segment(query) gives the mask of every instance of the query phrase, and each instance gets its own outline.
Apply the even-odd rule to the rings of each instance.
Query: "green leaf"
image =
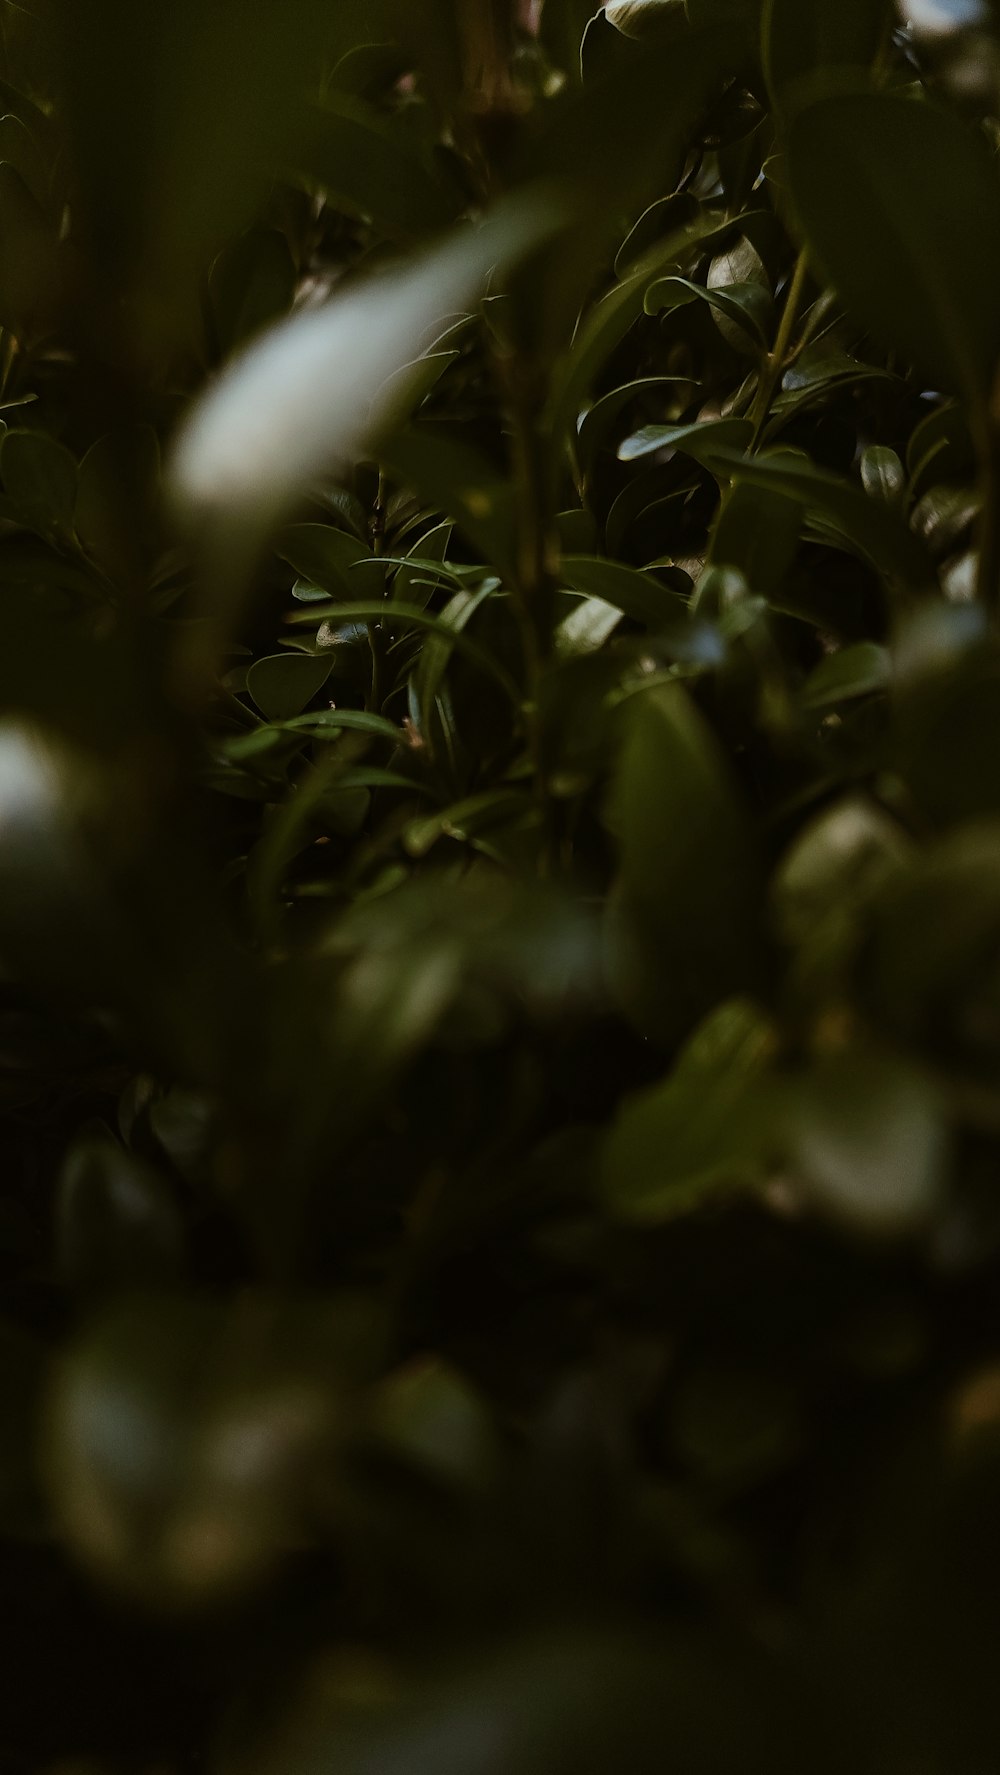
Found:
[[[439,1359],[424,1358],[389,1377],[380,1388],[374,1409],[378,1438],[413,1467],[449,1485],[480,1487],[494,1475],[498,1452],[496,1427],[485,1402],[462,1376]]]
[[[653,376],[639,379],[616,388],[596,401],[587,411],[580,422],[575,443],[577,457],[581,466],[585,471],[589,469],[600,446],[604,432],[622,410],[634,400],[649,394],[678,388],[690,388],[690,378],[675,376]]]
[[[756,246],[744,229],[713,256],[708,268],[706,283],[709,288],[727,289],[732,286],[750,283],[758,285],[770,294],[771,282],[765,264]]]
[[[612,965],[620,998],[640,1027],[665,1039],[685,1032],[718,1001],[753,986],[758,965],[759,873],[749,824],[717,741],[683,688],[676,684],[652,687],[632,700],[612,811],[620,846],[620,872],[616,899],[609,910]]]
[[[425,555],[419,552],[423,545],[422,541],[407,555],[379,554],[378,561],[381,566],[398,568],[402,572],[413,572],[439,586],[460,589],[467,584],[481,581],[486,575],[483,567],[470,564],[452,564],[438,559],[432,554]],[[446,521],[440,528],[450,534],[454,528],[452,521]],[[396,590],[399,574],[392,584]]]
[[[384,568],[376,562],[371,547],[343,531],[326,524],[309,523],[291,526],[282,534],[275,551],[312,586],[320,587],[327,596],[351,596],[367,589],[374,595],[384,588]],[[365,563],[360,581],[353,573],[359,563]]]
[[[334,201],[345,202],[390,236],[407,241],[450,225],[465,206],[463,194],[428,157],[422,154],[412,132],[360,98],[336,91],[310,113],[311,144],[299,165]]]
[[[327,483],[315,490],[316,496],[330,514],[331,520],[337,528],[367,543],[369,530],[369,514],[357,496],[345,487],[331,486]]]
[[[912,495],[917,498],[930,483],[961,481],[971,478],[975,470],[975,452],[970,434],[967,415],[956,403],[948,401],[933,408],[911,433],[907,444],[906,463]]]
[[[443,637],[490,676],[513,702],[520,704],[520,691],[506,669],[496,657],[460,630],[453,629],[438,616],[417,607],[394,600],[390,602],[355,601],[330,605],[323,609],[310,608],[308,612],[293,618],[295,622],[315,622],[317,616],[340,622],[384,623],[389,629],[415,627]]]
[[[618,562],[583,556],[563,556],[560,577],[565,584],[581,594],[599,598],[656,633],[686,614],[686,602],[678,590],[664,584],[653,575]]]
[[[422,648],[412,681],[419,715],[420,730],[426,744],[431,745],[434,707],[451,657],[452,646],[439,631],[428,636]],[[499,583],[495,578],[486,580],[475,590],[458,590],[440,613],[440,622],[444,630],[462,632],[485,600],[496,590]]]
[[[811,960],[821,948],[820,935],[825,924],[854,920],[891,878],[906,867],[914,847],[904,830],[870,799],[853,793],[835,801],[806,824],[779,863],[772,878],[771,895],[778,931],[787,942],[807,945]]]
[[[839,649],[821,662],[810,675],[800,694],[800,707],[807,711],[819,711],[834,707],[841,703],[870,695],[887,687],[890,679],[890,659],[887,650],[874,642],[860,642]]]
[[[760,1181],[774,1136],[774,1101],[767,1082],[777,1046],[774,1029],[753,1004],[738,999],[715,1010],[690,1039],[671,1074],[663,1082],[627,1100],[605,1141],[602,1164],[602,1192],[615,1215],[631,1220],[656,1223],[690,1211],[715,1192]]]
[[[759,351],[767,348],[774,303],[768,290],[755,282],[734,283],[723,287],[706,287],[683,277],[671,276],[656,281],[648,288],[644,301],[645,312],[652,315],[670,311],[698,300],[703,301],[737,328],[744,341]]]
[[[673,193],[665,198],[658,198],[643,211],[617,250],[614,265],[615,276],[620,280],[626,280],[644,259],[653,253],[659,244],[672,238],[680,229],[694,226],[702,217],[702,208],[690,194],[682,191]]]
[[[1000,824],[995,817],[972,819],[936,841],[888,881],[872,914],[865,980],[866,1004],[893,1035],[928,1056],[937,1067],[995,1089],[997,1061],[997,1005],[996,958],[1000,941]]]
[[[0,571],[5,582],[30,595],[20,602],[22,612],[30,608],[33,598],[44,589],[65,591],[74,606],[85,607],[93,602],[101,590],[100,583],[85,565],[71,560],[33,537],[18,536],[5,539],[0,546]]]
[[[330,674],[333,662],[329,654],[311,655],[296,653],[283,653],[256,660],[247,673],[247,689],[266,720],[279,721],[298,715],[322,688]]]
[[[431,594],[436,576],[430,569],[438,565],[443,573],[447,571],[445,561],[454,531],[454,522],[447,518],[422,536],[399,566],[392,583],[392,598],[415,605],[426,604]]]
[[[566,616],[557,623],[553,633],[553,652],[557,660],[572,658],[598,651],[610,637],[621,621],[622,612],[600,597],[583,597]]]
[[[906,481],[906,474],[903,465],[895,451],[885,446],[873,446],[866,447],[862,455],[860,469],[863,487],[870,496],[890,505],[898,503],[902,496]]]
[[[43,536],[72,534],[77,492],[77,464],[70,451],[44,431],[7,431],[0,442],[0,469],[6,493],[21,514],[23,522]]]
[[[405,830],[404,841],[408,854],[421,858],[444,836],[481,849],[480,841],[497,829],[534,816],[535,808],[532,798],[522,790],[501,787],[480,792],[451,804],[437,813],[410,822]]]
[[[549,181],[566,191],[573,206],[573,229],[527,263],[514,285],[518,336],[528,348],[545,355],[564,350],[594,266],[613,255],[623,215],[634,215],[655,196],[674,189],[683,168],[687,135],[710,96],[728,73],[721,32],[683,29],[638,46],[617,37],[619,49],[605,75],[544,107],[536,130],[526,135],[518,169],[522,177]]]
[[[679,450],[710,469],[714,467],[717,459],[732,460],[730,453],[749,443],[753,429],[749,420],[731,418],[699,421],[682,425],[649,425],[641,428],[621,443],[618,450],[618,458],[623,461],[632,461],[664,449]]]
[[[950,553],[967,538],[981,510],[979,495],[973,490],[963,487],[937,485],[930,488],[917,503],[912,512],[911,528],[920,537],[931,555],[938,560]]]
[[[783,494],[810,514],[834,522],[845,539],[854,543],[888,576],[912,587],[925,587],[933,582],[928,556],[899,513],[872,500],[848,482],[814,466],[807,458],[782,452],[746,459],[721,449],[713,453],[713,469],[729,474],[738,482]]]
[[[569,350],[554,371],[548,405],[551,424],[556,431],[573,430],[580,407],[605,362],[643,312],[646,292],[666,266],[681,263],[692,249],[726,237],[734,225],[718,212],[708,212],[696,222],[683,225],[652,250],[605,295],[600,302],[581,318]]]
[[[504,578],[515,576],[515,521],[513,488],[468,443],[425,426],[414,426],[390,439],[384,453],[395,471],[426,499],[454,519],[461,530]]]
[[[312,737],[322,738],[340,731],[357,731],[386,739],[398,746],[405,743],[405,735],[402,729],[384,717],[373,712],[349,709],[324,709],[295,716],[284,724],[288,731],[308,733]]]
[[[184,1244],[179,1202],[171,1188],[153,1167],[106,1136],[96,1135],[76,1141],[61,1172],[56,1209],[57,1251],[61,1272],[76,1285],[87,1290],[126,1289],[161,1286],[176,1277]]]
[[[400,789],[416,796],[429,796],[433,799],[439,799],[428,785],[412,777],[405,776],[400,772],[377,766],[347,766],[338,776],[335,792],[338,796],[342,793],[357,789],[388,788]]]
[[[398,368],[378,390],[378,399],[388,399],[402,411],[416,412],[443,374],[461,355],[456,349],[430,352]]]
[[[931,102],[859,90],[824,97],[796,112],[787,125],[786,158],[790,192],[811,251],[849,309],[881,342],[905,354],[940,387],[961,393],[979,408],[987,399],[1000,351],[1000,310],[992,295],[1000,280],[1000,177],[987,145],[951,114]]]
[[[361,455],[401,420],[399,390],[392,385],[393,372],[413,362],[428,331],[450,314],[476,302],[488,277],[549,235],[562,219],[553,197],[523,194],[494,210],[479,225],[456,232],[439,245],[386,272],[351,282],[350,289],[319,308],[298,310],[239,354],[187,413],[174,443],[169,482],[179,517],[210,540],[226,564],[233,597],[269,530],[280,522],[317,477]]]
[[[797,502],[781,492],[736,481],[722,503],[710,545],[710,562],[714,567],[735,568],[741,573],[751,593],[776,602],[797,553],[801,526],[801,511]]]
[[[784,403],[790,410],[801,411],[792,398],[869,379],[890,379],[885,371],[861,361],[825,338],[805,348],[783,374],[781,385],[785,402],[779,397],[779,409]]]
[[[97,1576],[126,1595],[181,1608],[231,1593],[268,1570],[297,1520],[304,1462],[319,1453],[327,1441],[342,1386],[323,1313],[245,1294],[226,1309],[208,1301],[143,1295],[102,1315],[68,1349],[55,1376],[45,1416],[44,1465],[55,1516],[68,1543]]]
[[[658,1752],[661,1766],[709,1772],[745,1767],[748,1775],[759,1775],[762,1765],[741,1747],[758,1742],[777,1698],[755,1663],[733,1657],[723,1634],[692,1635],[573,1621],[507,1638],[495,1634],[482,1646],[400,1680],[382,1674],[380,1666],[333,1665],[322,1688],[272,1734],[253,1765],[263,1775],[312,1775],[319,1769],[343,1775],[509,1775],[562,1775],[589,1766],[588,1775],[623,1769],[649,1775]],[[556,1412],[544,1424],[546,1475],[576,1474],[582,1462],[595,1483],[607,1472],[591,1448],[590,1436],[618,1422],[602,1393],[595,1402],[568,1389],[559,1401],[568,1416],[571,1402],[583,1424],[567,1429]],[[556,1503],[543,1493],[533,1519],[540,1548],[532,1563],[536,1580],[558,1548],[564,1558],[580,1558],[595,1533],[596,1509],[576,1487],[560,1484]],[[704,1564],[719,1569],[718,1547],[699,1513],[668,1510],[669,1493],[655,1530],[669,1543],[709,1542]],[[437,1514],[461,1514],[446,1500],[419,1518],[427,1565],[440,1585],[442,1565],[454,1571],[454,1541],[436,1527]],[[705,1749],[696,1763],[688,1753],[692,1740]],[[782,1754],[777,1764],[782,1773],[795,1762]],[[468,1589],[457,1590],[463,1608]]]
[[[237,763],[267,754],[279,747],[291,737],[303,743],[309,739],[333,740],[339,732],[356,731],[389,741],[395,748],[404,745],[407,740],[403,730],[384,717],[368,711],[348,709],[322,709],[259,727],[223,741],[219,747],[219,754],[229,761]]]
[[[790,1088],[785,1113],[789,1163],[797,1180],[817,1206],[861,1233],[897,1235],[925,1224],[939,1203],[947,1163],[947,1137],[943,1112],[928,1081],[919,1071],[889,1053],[860,1045],[823,1062]]]
[[[888,370],[862,363],[848,354],[831,346],[827,340],[805,349],[783,376],[781,392],[772,403],[764,436],[769,441],[777,437],[787,425],[814,407],[833,400],[862,383],[878,381],[891,384],[897,380]]]

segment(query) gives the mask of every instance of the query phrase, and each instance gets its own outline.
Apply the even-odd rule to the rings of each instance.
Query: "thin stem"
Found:
[[[336,784],[337,779],[359,754],[359,736],[341,735],[334,744],[323,748],[324,755],[298,783],[293,794],[277,806],[255,850],[248,878],[256,938],[262,946],[274,937],[280,909],[280,891],[285,868],[293,855],[302,830],[325,796]]]
[[[547,873],[555,864],[559,852],[557,811],[548,783],[540,710],[542,682],[550,657],[559,550],[551,490],[553,452],[551,436],[539,420],[543,402],[533,397],[532,379],[515,358],[500,364],[505,386],[512,443],[512,464],[517,497],[518,522],[515,593],[523,641],[527,679],[527,696],[524,707],[527,739],[545,831],[543,867]]]
[[[794,364],[809,346],[825,336],[837,324],[836,299],[833,290],[824,290],[805,314],[799,336],[794,346],[785,355],[785,369]]]
[[[778,332],[773,349],[768,355],[762,369],[755,398],[749,416],[754,426],[748,453],[754,453],[759,447],[762,433],[783,374],[808,275],[808,253],[805,248],[799,254],[786,299]]]
[[[369,629],[369,643],[372,666],[370,692],[367,702],[369,712],[380,713],[384,698],[385,639],[382,623],[373,623]],[[372,518],[372,552],[378,558],[383,552],[385,536],[385,485],[383,472],[380,467],[376,497]]]

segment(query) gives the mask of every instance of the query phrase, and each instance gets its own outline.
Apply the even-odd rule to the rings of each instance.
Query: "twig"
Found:
[[[761,372],[756,395],[749,416],[753,425],[753,432],[747,453],[753,454],[758,449],[764,426],[783,374],[808,274],[808,253],[803,248],[798,257],[785,302],[780,325],[773,349],[768,355]]]

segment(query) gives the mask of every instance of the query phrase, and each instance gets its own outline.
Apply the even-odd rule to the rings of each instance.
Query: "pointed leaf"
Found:
[[[581,465],[585,469],[589,467],[599,447],[603,433],[620,412],[634,400],[651,393],[691,387],[690,379],[678,376],[651,376],[624,384],[598,399],[587,411],[579,425],[576,441],[576,452]]]
[[[679,590],[665,585],[653,575],[614,561],[582,556],[563,557],[560,577],[572,590],[599,598],[655,632],[686,614],[686,601]]]
[[[664,449],[679,450],[712,469],[717,458],[722,459],[750,441],[753,428],[748,420],[731,418],[726,419],[698,421],[682,425],[651,425],[643,427],[621,443],[617,455],[621,461],[632,461]]]
[[[474,662],[500,685],[513,702],[520,704],[520,691],[506,669],[494,655],[459,629],[453,629],[439,616],[417,607],[393,601],[361,601],[329,605],[324,609],[312,609],[293,618],[295,622],[315,622],[318,616],[342,623],[383,623],[392,628],[414,627],[442,636]]]
[[[739,482],[784,494],[810,513],[833,521],[882,571],[908,585],[925,586],[932,583],[932,571],[927,554],[898,512],[873,502],[857,487],[814,466],[810,460],[796,454],[781,452],[749,459],[721,450],[713,454],[713,467],[730,474]]]
[[[746,342],[760,349],[766,348],[773,305],[769,290],[754,282],[734,283],[723,288],[703,286],[689,279],[674,276],[658,280],[647,291],[644,303],[646,314],[657,314],[697,300],[703,301],[738,329]]]

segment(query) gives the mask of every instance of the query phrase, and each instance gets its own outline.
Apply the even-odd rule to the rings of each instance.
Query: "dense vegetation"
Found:
[[[90,1775],[618,1775],[981,1775],[993,1769],[1000,1537],[1000,56],[986,5],[835,0],[553,0],[35,0],[5,3],[0,94],[0,1559],[7,1631],[0,1683],[0,1771]]]

